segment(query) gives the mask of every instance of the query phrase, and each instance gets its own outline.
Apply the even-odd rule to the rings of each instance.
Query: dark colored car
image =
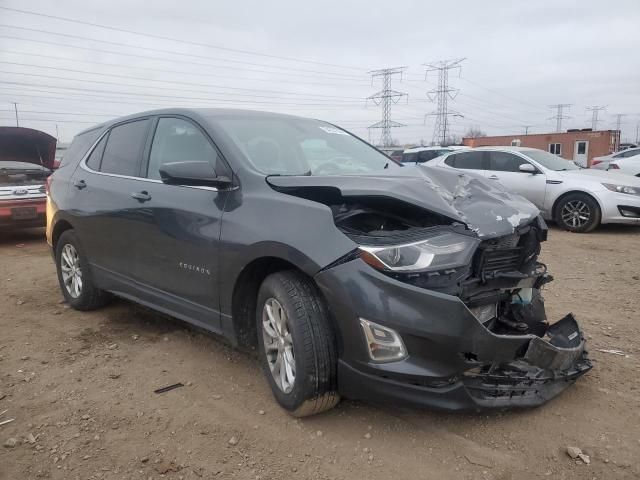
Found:
[[[533,204],[475,176],[440,168],[399,165],[354,135],[326,122],[264,112],[178,109],[147,112],[98,126],[77,135],[51,181],[47,236],[54,253],[62,293],[73,308],[86,311],[103,305],[111,292],[225,336],[232,344],[256,349],[277,402],[294,415],[309,415],[333,407],[342,395],[350,398],[454,409],[538,405],[557,395],[590,368],[583,335],[571,314],[549,326],[540,290],[552,278],[537,258],[548,229]]]
[[[53,169],[56,144],[55,138],[41,131],[19,127],[0,127],[0,229],[11,229],[44,227],[46,223],[46,180]]]

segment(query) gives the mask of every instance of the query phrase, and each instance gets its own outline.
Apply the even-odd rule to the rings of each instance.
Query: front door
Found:
[[[577,140],[574,145],[574,154],[573,159],[575,163],[587,169],[588,155],[588,150],[589,142],[585,140]]]
[[[518,168],[523,164],[531,164],[525,159],[515,154],[509,152],[491,151],[487,151],[488,156],[489,168],[486,173],[489,180],[497,181],[510,190],[523,196],[529,200],[541,210],[543,209],[546,189],[546,176],[536,168],[536,173],[523,172]]]
[[[145,191],[148,196],[137,207],[139,217],[144,219],[137,231],[137,240],[139,264],[137,275],[151,301],[173,311],[178,311],[214,330],[219,329],[218,254],[222,214],[227,193],[212,187],[199,187],[162,184],[159,171],[164,163],[209,160],[218,174],[229,175],[229,171],[209,138],[196,124],[183,117],[161,117],[157,121],[153,138],[146,155],[147,163],[143,168],[147,181]]]

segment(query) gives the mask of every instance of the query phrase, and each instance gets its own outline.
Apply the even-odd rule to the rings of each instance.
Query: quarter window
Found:
[[[549,145],[549,152],[556,155],[560,156],[562,154],[561,143],[552,143],[550,144]]]
[[[91,153],[87,159],[86,163],[92,170],[99,171],[100,169],[100,165],[103,154],[105,148],[108,135],[105,135],[96,146]]]
[[[155,133],[151,149],[147,171],[147,178],[160,179],[160,167],[167,163],[197,161],[210,161],[215,170],[217,157],[217,152],[202,132],[192,123],[180,118],[160,118]]]
[[[109,134],[102,160],[100,168],[101,172],[130,176],[138,176],[139,172],[139,161],[145,143],[148,120],[138,120],[114,127]]]
[[[504,152],[489,152],[490,170],[494,171],[513,172],[520,172],[519,167],[520,165],[528,163],[523,159],[510,153]]]

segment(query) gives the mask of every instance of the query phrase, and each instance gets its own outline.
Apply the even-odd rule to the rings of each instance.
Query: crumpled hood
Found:
[[[497,237],[513,233],[515,228],[529,222],[540,214],[538,209],[531,203],[519,195],[509,192],[498,184],[490,183],[479,176],[441,167],[418,165],[394,169],[387,172],[371,175],[319,176],[269,176],[266,181],[271,185],[280,189],[312,187],[330,187],[338,189],[343,197],[388,197],[412,204],[464,224],[481,238]]]

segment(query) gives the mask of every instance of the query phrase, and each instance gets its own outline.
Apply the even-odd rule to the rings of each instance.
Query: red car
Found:
[[[46,225],[46,180],[51,173],[54,166],[56,139],[46,133],[33,129],[17,127],[0,127],[0,229],[42,227]]]

